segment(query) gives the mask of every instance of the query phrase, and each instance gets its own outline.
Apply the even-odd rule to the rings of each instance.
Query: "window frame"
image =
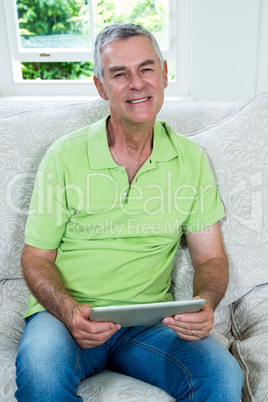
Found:
[[[20,37],[17,17],[16,0],[3,0],[4,12],[5,19],[9,22],[6,26],[10,59],[9,61],[12,68],[12,82],[7,83],[7,87],[11,89],[12,95],[24,96],[27,90],[27,96],[55,96],[55,92],[59,96],[99,96],[92,81],[85,80],[23,80],[22,76],[20,62],[57,62],[88,61],[93,60],[93,53],[94,43],[92,43],[92,49],[87,48],[79,49],[46,48],[42,49],[26,49],[20,47]],[[190,86],[190,81],[191,17],[191,4],[192,0],[169,0],[169,5],[168,9],[169,39],[168,49],[161,49],[165,59],[175,59],[176,63],[176,81],[170,82],[166,92],[166,96],[173,97],[185,97],[189,96]],[[94,28],[93,13],[90,12],[90,25]],[[89,12],[92,11],[92,2],[89,0]],[[94,31],[91,39],[94,41]]]

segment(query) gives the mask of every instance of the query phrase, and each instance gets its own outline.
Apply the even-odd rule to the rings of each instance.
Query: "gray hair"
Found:
[[[155,52],[159,59],[162,66],[164,62],[164,58],[159,47],[158,43],[152,33],[140,25],[136,25],[131,23],[125,24],[121,24],[112,24],[107,26],[97,35],[95,43],[94,58],[94,73],[97,78],[103,81],[103,67],[101,54],[103,47],[104,47],[112,42],[119,40],[125,40],[130,38],[134,36],[143,36],[148,38],[151,42]]]

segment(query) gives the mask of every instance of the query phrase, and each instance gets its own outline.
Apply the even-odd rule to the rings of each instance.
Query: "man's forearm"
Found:
[[[32,293],[36,298],[48,311],[65,324],[77,344],[82,348],[91,348],[99,346],[108,340],[114,333],[120,329],[120,325],[115,325],[110,322],[92,322],[89,318],[91,307],[88,303],[79,303],[69,295],[64,287],[58,270],[55,264],[57,250],[42,250],[26,245],[22,255],[22,263],[24,275],[27,283]]]
[[[227,257],[215,257],[195,267],[195,272],[193,284],[194,292],[194,296],[201,296],[202,298],[206,298],[208,302],[213,310],[217,307],[224,295],[227,287],[228,281],[228,262]]]
[[[68,319],[68,316],[72,309],[79,304],[68,293],[64,288],[60,275],[57,268],[53,262],[42,256],[32,255],[25,250],[22,256],[22,263],[25,280],[30,290],[39,303],[43,305],[46,309],[60,320],[64,322]]]

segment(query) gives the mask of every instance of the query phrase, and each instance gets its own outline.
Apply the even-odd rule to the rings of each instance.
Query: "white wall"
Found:
[[[188,81],[184,88],[187,88],[188,94],[184,91],[175,95],[189,97],[197,101],[231,101],[245,102],[257,93],[268,89],[268,0],[178,0],[178,2],[185,2],[190,4],[189,13],[185,18],[190,19],[189,31],[185,37],[177,38],[182,41],[189,37],[189,52],[190,58],[189,67],[184,79]],[[29,95],[30,91],[25,84],[19,84],[18,89],[12,82],[12,67],[9,56],[9,50],[7,44],[6,23],[3,12],[3,0],[0,0],[0,96]],[[54,91],[55,95],[68,95],[68,91],[65,93],[61,84]],[[35,86],[34,95],[49,95],[43,85],[42,92]],[[77,90],[79,94],[79,85]]]
[[[191,94],[196,100],[203,101],[217,100],[222,101],[245,101],[261,90],[268,90],[268,65],[267,61],[268,51],[268,15],[267,10],[268,0],[192,0],[192,57]]]

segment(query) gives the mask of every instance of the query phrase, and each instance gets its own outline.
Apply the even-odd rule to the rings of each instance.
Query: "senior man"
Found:
[[[156,116],[162,106],[167,85],[167,65],[162,56],[155,38],[144,28],[131,24],[113,24],[103,29],[96,39],[94,82],[101,97],[110,102],[110,115],[105,119],[58,139],[49,150],[40,165],[31,204],[32,211],[27,221],[25,246],[22,257],[24,275],[31,292],[26,313],[26,327],[22,336],[17,357],[17,390],[15,395],[19,401],[80,401],[77,391],[80,381],[107,368],[139,379],[162,388],[178,401],[239,401],[241,397],[242,378],[240,369],[236,361],[209,333],[213,325],[214,310],[224,295],[228,279],[228,265],[222,242],[218,220],[225,215],[207,160],[201,150],[190,140],[176,134],[168,124],[156,121]],[[208,299],[199,313],[191,313],[165,318],[161,325],[122,328],[116,323],[91,321],[89,317],[92,306],[102,306],[171,301],[169,290],[173,259],[183,231],[186,237],[195,271],[193,297]]]

